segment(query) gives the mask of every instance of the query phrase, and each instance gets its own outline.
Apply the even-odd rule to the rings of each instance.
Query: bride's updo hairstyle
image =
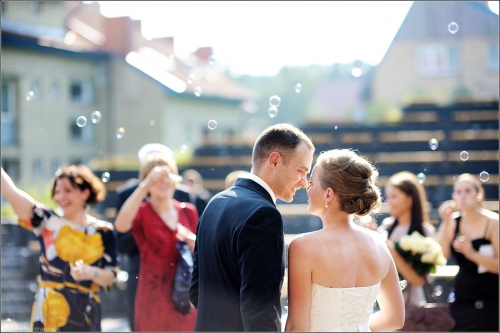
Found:
[[[360,216],[364,216],[370,214],[376,209],[380,207],[381,202],[380,189],[376,184],[378,176],[378,172],[370,162],[349,149],[336,149],[323,152],[318,156],[316,164],[320,166],[322,171],[320,175],[321,185],[323,189],[331,188],[335,192],[339,199],[340,209],[349,214],[354,214]]]

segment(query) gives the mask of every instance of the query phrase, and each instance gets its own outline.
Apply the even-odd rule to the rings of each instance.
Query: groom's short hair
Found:
[[[284,123],[280,124],[272,125],[262,132],[256,140],[252,154],[252,165],[258,168],[265,159],[267,159],[270,154],[275,151],[279,152],[282,157],[284,165],[287,161],[287,157],[301,142],[305,142],[314,153],[315,148],[309,137],[300,129],[290,124]]]

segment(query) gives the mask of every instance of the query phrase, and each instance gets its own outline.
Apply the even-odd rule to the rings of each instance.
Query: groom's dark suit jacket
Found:
[[[232,187],[214,196],[210,201],[199,221],[194,256],[194,267],[190,295],[191,301],[198,310],[195,331],[281,331],[281,307],[280,302],[281,290],[284,274],[284,239],[282,218],[269,193],[261,186],[251,179],[239,178]]]

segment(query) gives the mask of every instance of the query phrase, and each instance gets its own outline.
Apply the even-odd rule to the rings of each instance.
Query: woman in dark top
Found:
[[[477,178],[469,174],[461,174],[454,185],[453,200],[444,202],[439,209],[442,221],[438,233],[438,239],[442,247],[444,255],[448,260],[452,254],[460,267],[454,281],[454,300],[449,306],[456,323],[454,331],[498,331],[499,309],[499,264],[498,260],[499,222],[498,215],[481,207],[481,202],[484,198],[484,192],[481,184]]]

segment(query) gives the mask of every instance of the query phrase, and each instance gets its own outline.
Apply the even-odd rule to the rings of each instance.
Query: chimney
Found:
[[[213,53],[213,51],[212,47],[201,47],[197,49],[194,54],[199,58],[206,61],[209,61]]]
[[[158,51],[160,51],[166,55],[173,55],[174,53],[174,37],[161,37],[159,38],[155,38],[150,41]]]
[[[134,29],[132,20],[128,17],[117,17],[113,18],[104,18],[103,30],[106,37],[106,41],[103,46],[103,50],[107,52],[125,57],[132,49],[132,34]]]

